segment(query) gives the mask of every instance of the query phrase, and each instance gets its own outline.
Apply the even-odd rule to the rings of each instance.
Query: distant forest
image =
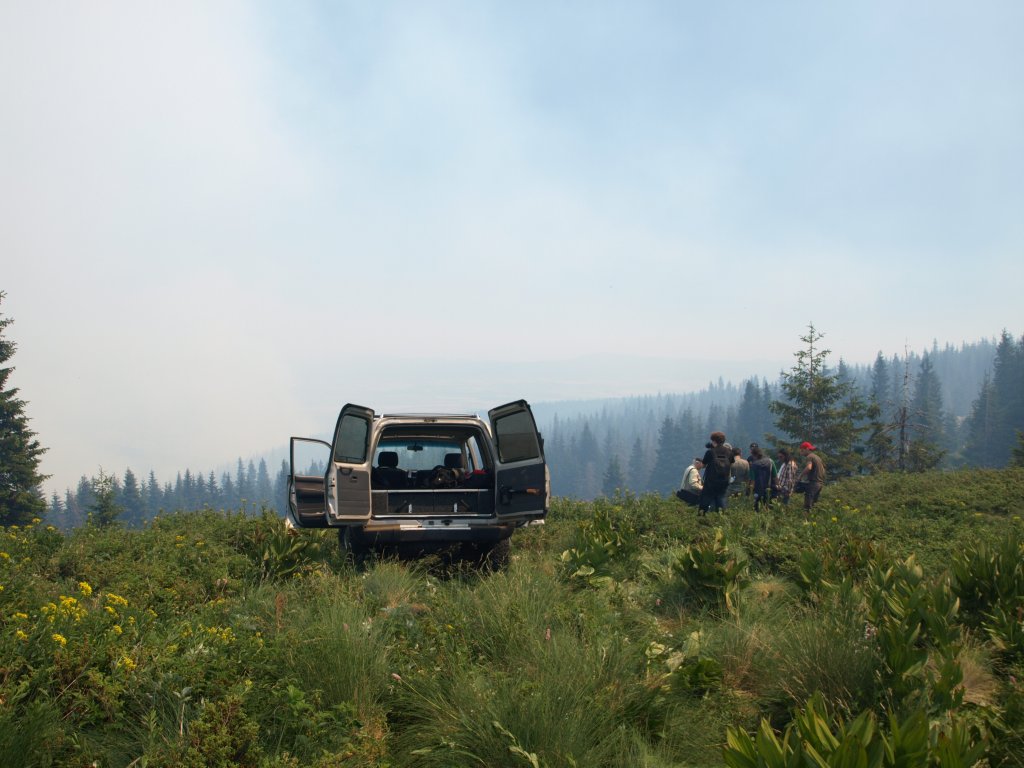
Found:
[[[67,489],[63,498],[54,492],[49,501],[47,520],[61,528],[71,528],[85,523],[97,500],[97,492],[108,484],[112,488],[114,501],[121,511],[118,520],[123,524],[134,527],[159,514],[177,510],[192,510],[204,508],[242,510],[258,513],[263,506],[283,514],[285,510],[288,466],[286,461],[282,462],[275,475],[271,477],[265,460],[243,462],[239,457],[235,473],[225,472],[218,478],[215,472],[200,473],[187,470],[177,473],[174,482],[159,482],[152,471],[142,481],[129,467],[122,477],[101,475],[93,478],[82,477],[75,490]]]
[[[590,499],[617,491],[668,493],[678,487],[683,470],[693,457],[702,454],[710,431],[723,430],[732,444],[746,449],[752,441],[769,446],[792,443],[773,435],[778,431],[769,403],[782,398],[782,372],[775,382],[753,377],[738,384],[720,380],[695,393],[534,404],[534,412],[544,437],[554,495]],[[872,365],[847,365],[841,358],[829,372],[850,383],[862,399],[877,406],[877,426],[891,428],[902,415],[903,424],[916,440],[927,440],[934,449],[940,467],[1007,465],[1024,429],[1024,338],[1017,340],[1005,333],[998,339],[967,343],[888,357],[879,354]],[[129,468],[122,477],[82,477],[76,489],[50,497],[48,521],[66,528],[84,523],[95,501],[96,487],[112,486],[122,523],[134,526],[163,511],[208,507],[257,511],[264,506],[283,514],[286,502],[287,461],[272,476],[265,460],[238,461],[235,473],[181,471],[172,482],[160,482],[151,471],[143,481]]]

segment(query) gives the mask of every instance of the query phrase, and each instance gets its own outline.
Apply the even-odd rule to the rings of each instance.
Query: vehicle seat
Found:
[[[372,470],[371,481],[375,486],[388,489],[403,488],[407,486],[408,477],[406,472],[398,468],[398,453],[393,451],[382,451],[378,456],[378,465]]]
[[[444,464],[445,468],[452,470],[456,476],[457,479],[462,479],[465,474],[465,469],[463,459],[463,455],[460,453],[447,453],[444,458]]]

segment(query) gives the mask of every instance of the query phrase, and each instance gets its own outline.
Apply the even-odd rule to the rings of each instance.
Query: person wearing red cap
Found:
[[[820,495],[826,475],[825,466],[821,458],[815,453],[816,447],[808,441],[804,441],[800,446],[800,451],[804,459],[805,464],[799,479],[807,482],[806,490],[804,494],[804,507],[805,515],[809,514]]]

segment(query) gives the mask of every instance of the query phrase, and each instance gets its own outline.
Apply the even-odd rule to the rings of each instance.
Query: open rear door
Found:
[[[497,454],[496,481],[497,502],[496,508],[499,519],[511,521],[545,518],[547,512],[549,492],[549,478],[543,451],[543,443],[528,403],[524,399],[492,409],[488,414]]]
[[[374,413],[371,409],[347,403],[343,408],[338,419],[332,449],[332,471],[328,473],[326,494],[328,506],[328,520],[330,524],[341,524],[368,520],[371,512],[371,500],[370,477],[372,457],[371,442]]]
[[[327,513],[328,507],[326,495],[326,476],[331,463],[331,445],[323,441],[306,438],[290,437],[290,468],[288,478],[288,506],[292,521],[299,527],[310,528],[323,528],[328,526]]]

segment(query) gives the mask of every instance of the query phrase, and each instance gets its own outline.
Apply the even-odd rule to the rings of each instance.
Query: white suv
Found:
[[[507,559],[509,538],[517,527],[545,519],[551,488],[541,437],[527,401],[521,400],[489,410],[487,421],[472,415],[434,414],[377,415],[369,408],[348,404],[340,412],[332,443],[308,438],[290,438],[289,523],[304,528],[338,527],[341,543],[355,554],[363,554],[375,545],[410,544],[428,548],[434,545],[461,543],[477,546],[498,567]]]

